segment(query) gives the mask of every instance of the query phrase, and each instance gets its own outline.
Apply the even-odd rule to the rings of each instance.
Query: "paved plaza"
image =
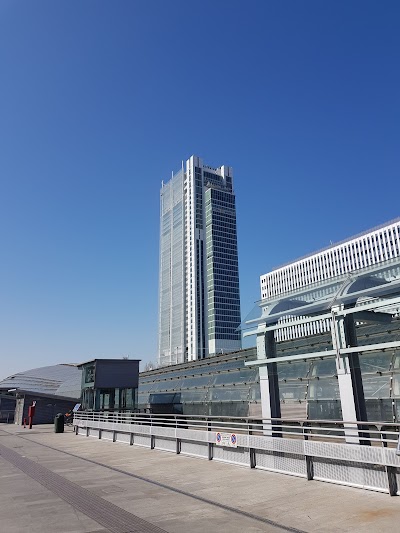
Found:
[[[64,434],[55,434],[52,426],[37,426],[30,430],[14,425],[0,424],[0,531],[10,533],[99,533],[104,532],[124,533],[139,532],[143,533],[224,532],[348,532],[393,532],[398,530],[400,519],[400,498],[359,489],[325,483],[259,470],[144,448],[74,435],[69,427]]]

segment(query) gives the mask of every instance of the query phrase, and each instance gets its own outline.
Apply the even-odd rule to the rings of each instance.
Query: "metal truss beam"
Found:
[[[352,308],[340,309],[336,311],[336,315],[345,317],[350,314],[356,314],[360,315],[362,311],[369,311],[376,309],[392,307],[400,307],[400,296],[383,300],[369,302]],[[260,330],[261,323],[258,329],[249,330],[243,333],[244,337],[250,336],[265,331],[279,330],[302,324],[317,322],[321,320],[330,319],[332,318],[331,313],[325,313],[321,314],[316,314],[312,316],[303,318],[299,320],[294,320],[270,326],[266,326]],[[368,317],[365,315],[366,318],[356,317],[357,320],[362,321],[375,321],[380,323],[392,321],[390,313],[371,313]],[[261,316],[259,319],[250,321],[253,322],[263,322],[263,318]],[[303,314],[307,314],[307,309],[302,309]],[[388,318],[384,318],[385,314]],[[271,316],[267,318],[272,318],[272,314]]]
[[[337,356],[337,350],[325,350],[327,351],[300,354],[276,357],[269,359],[262,359],[246,362],[245,363],[246,366],[262,366],[268,363],[277,362],[275,363],[297,361],[312,359],[323,359],[328,357]],[[366,346],[361,346],[346,348],[340,348],[339,355],[345,355],[355,353],[375,351],[391,349],[400,347],[400,341],[393,341],[393,342],[374,344]]]

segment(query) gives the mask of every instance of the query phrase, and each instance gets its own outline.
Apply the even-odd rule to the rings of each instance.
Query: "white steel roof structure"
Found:
[[[260,375],[260,387],[263,418],[280,418],[281,413],[279,397],[278,366],[298,361],[331,359],[335,361],[343,420],[355,422],[346,427],[346,441],[354,443],[362,443],[363,436],[359,422],[367,420],[367,412],[360,361],[368,354],[390,351],[394,353],[400,350],[400,340],[396,338],[375,342],[367,339],[360,343],[357,338],[360,325],[367,323],[378,324],[389,324],[400,315],[400,257],[393,257],[380,263],[367,266],[354,272],[346,273],[321,281],[317,281],[305,287],[289,290],[285,294],[263,299],[258,306],[258,317],[246,321],[246,326],[252,328],[244,332],[244,336],[257,334],[257,361],[247,362],[246,366],[258,366]],[[295,353],[277,356],[277,345],[285,335],[285,331],[291,331],[290,338],[306,336],[306,326],[308,330],[308,342],[299,346]],[[331,341],[324,351],[313,349],[312,335],[318,340],[318,335],[330,331]],[[273,427],[266,428],[267,435],[273,431]]]

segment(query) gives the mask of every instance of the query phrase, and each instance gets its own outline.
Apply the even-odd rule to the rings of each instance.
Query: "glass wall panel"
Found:
[[[151,404],[171,404],[176,403],[176,397],[175,393],[164,393],[160,394],[151,394],[149,399]]]
[[[390,375],[387,374],[382,376],[378,375],[363,375],[363,382],[364,394],[367,399],[381,399],[390,397]]]
[[[399,421],[400,419],[400,400],[394,400],[393,405],[395,420],[395,421]]]
[[[361,354],[359,358],[360,362],[360,366],[362,373],[381,372],[389,371],[391,368],[392,357],[392,353],[388,352],[373,352],[369,353]]]
[[[213,378],[209,375],[205,376],[201,376],[197,377],[186,378],[181,381],[180,388],[182,389],[200,387],[204,387],[209,385],[210,381]]]
[[[307,387],[307,383],[298,381],[299,382],[293,381],[288,382],[279,382],[280,396],[280,400],[305,400],[306,398]]]
[[[312,376],[316,376],[320,377],[325,376],[332,376],[336,375],[337,370],[336,369],[336,362],[335,358],[325,358],[327,359],[313,361],[312,365],[311,374]]]
[[[372,422],[375,421],[382,421],[393,422],[393,414],[392,403],[390,399],[381,400],[366,399],[367,419]]]
[[[261,395],[259,383],[257,384],[252,384],[249,389],[249,400],[252,401],[261,401]]]
[[[311,362],[293,362],[291,363],[283,363],[277,364],[278,378],[279,380],[286,379],[296,379],[300,377],[304,378],[307,377],[310,368]]]
[[[233,371],[228,373],[218,374],[216,375],[214,381],[214,385],[222,385],[231,384],[235,383],[240,384],[243,382],[240,372],[237,372]]]
[[[170,391],[171,389],[171,388],[168,381],[160,381],[154,383],[152,388],[151,390],[155,392],[162,391]]]
[[[240,417],[244,418],[248,416],[248,402],[215,402],[209,404],[210,408],[209,411],[209,416],[215,416],[213,417],[223,416]]]
[[[393,368],[395,371],[400,369],[400,352],[399,350],[395,350],[393,353]]]
[[[320,379],[310,379],[309,382],[308,395],[308,399],[313,400],[319,400],[323,399],[327,400],[336,399],[340,399],[339,386],[337,378],[322,378]]]
[[[168,380],[161,382],[165,384],[165,388],[169,390],[178,390],[180,389],[182,384],[182,380],[180,379],[170,379],[172,380]]]
[[[140,408],[144,408],[149,402],[150,393],[139,393],[138,396],[138,405]]]
[[[316,401],[312,401],[308,402],[308,418],[312,420],[313,419],[329,420],[330,419],[335,420],[339,420],[342,418],[342,414],[341,405],[339,400],[335,401],[325,400],[320,400]]]
[[[203,416],[208,416],[209,410],[208,404],[203,402],[198,402],[200,403],[191,403],[181,404],[182,408],[182,414],[190,415]]]
[[[206,400],[207,390],[208,389],[200,389],[196,390],[183,390],[179,393],[176,394],[180,396],[180,401],[181,403],[192,402],[202,402]]]
[[[400,374],[393,373],[392,388],[392,397],[396,398],[400,398]]]
[[[235,402],[248,400],[249,392],[247,387],[244,388],[240,387],[236,387],[234,388],[216,388],[210,389],[210,395],[209,397],[211,401],[220,401],[225,402],[230,401]]]

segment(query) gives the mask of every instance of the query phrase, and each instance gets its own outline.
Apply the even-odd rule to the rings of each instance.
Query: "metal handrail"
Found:
[[[208,419],[218,420],[222,419],[244,421],[248,422],[253,421],[257,422],[271,420],[259,417],[236,417],[228,416],[190,415],[175,413],[166,414],[146,413],[129,412],[105,411],[79,411],[74,414],[78,415],[85,414],[107,415],[111,414],[119,416],[140,417],[151,417],[155,419],[164,417],[189,419],[210,420]],[[356,421],[328,419],[309,419],[299,418],[295,419],[287,418],[280,418],[274,417],[273,420],[297,423],[318,424],[347,424],[370,425],[379,425],[400,427],[400,423],[381,421]]]
[[[287,436],[300,439],[330,441],[334,440],[344,442],[348,433],[359,436],[360,440],[371,445],[392,446],[397,444],[400,427],[399,423],[327,420],[281,419],[276,418],[270,419],[229,417],[225,416],[218,417],[194,415],[139,413],[122,413],[98,411],[82,411],[75,414],[74,421],[81,420],[104,421],[118,423],[134,423],[143,425],[172,427],[178,429],[190,429],[195,430],[236,432],[247,435],[258,434],[266,434],[266,427],[272,436]]]

